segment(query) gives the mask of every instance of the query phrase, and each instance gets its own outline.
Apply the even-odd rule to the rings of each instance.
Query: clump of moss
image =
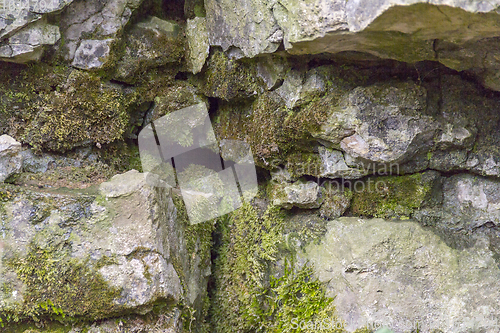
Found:
[[[218,256],[215,263],[216,269],[215,293],[212,306],[212,322],[214,331],[223,333],[237,331],[243,332],[256,328],[251,319],[253,308],[251,307],[253,295],[262,288],[264,275],[267,268],[267,260],[275,260],[278,253],[278,245],[281,241],[281,234],[283,221],[279,216],[279,210],[273,207],[267,210],[263,216],[259,216],[257,210],[246,202],[241,208],[220,221],[220,241],[222,245],[218,251]]]
[[[97,75],[75,70],[69,74],[65,83],[60,85],[60,89],[44,95],[40,104],[41,109],[30,123],[25,132],[24,141],[29,143],[36,148],[40,148],[58,151],[65,151],[84,144],[93,143],[106,144],[123,138],[123,134],[128,126],[129,118],[128,108],[134,99],[127,96],[119,88],[103,84]]]
[[[219,228],[221,246],[218,250],[218,256],[215,262],[215,284],[211,317],[214,332],[279,332],[292,331],[292,319],[304,320],[321,319],[334,316],[334,309],[331,298],[326,297],[324,287],[313,275],[312,268],[306,266],[296,270],[286,264],[283,274],[279,277],[272,276],[271,272],[277,263],[287,251],[284,233],[285,229],[285,221],[283,213],[277,207],[271,206],[262,212],[247,202],[242,207],[221,221]]]
[[[286,168],[287,170],[293,178],[298,178],[302,176],[307,175],[318,177],[322,174],[322,162],[320,157],[317,153],[297,151],[289,154],[286,159]]]
[[[72,189],[83,189],[106,181],[116,174],[118,170],[108,167],[110,166],[101,162],[95,162],[97,163],[86,165],[81,167],[69,166],[55,168],[43,173],[25,173],[19,174],[16,178],[11,180],[12,184],[19,185],[25,185],[43,187],[49,187],[53,188],[64,187]]]
[[[118,141],[104,147],[100,150],[96,150],[96,152],[99,156],[100,161],[108,166],[108,167],[113,173],[128,171],[134,169],[142,173],[142,166],[140,154],[138,146],[128,142]]]
[[[229,59],[222,50],[216,49],[210,56],[207,62],[205,70],[201,74],[198,79],[199,87],[207,97],[215,97],[228,100],[238,97],[248,97],[262,92],[265,85],[263,81],[259,78],[256,71],[256,67],[249,63],[241,61]]]
[[[250,144],[258,165],[265,168],[269,168],[284,163],[288,154],[295,152],[298,146],[306,152],[311,149],[314,140],[307,131],[310,121],[302,118],[302,111],[296,112],[287,108],[282,101],[280,96],[275,92],[265,92],[250,104],[234,103],[220,105],[219,111],[215,119],[215,128],[219,138],[244,140]]]
[[[69,257],[63,248],[42,248],[32,245],[27,255],[19,258],[13,257],[8,260],[8,266],[16,272],[18,277],[25,285],[24,302],[11,318],[14,321],[29,319],[36,321],[45,320],[57,320],[63,322],[69,322],[77,320],[94,320],[103,318],[113,314],[116,307],[112,301],[119,296],[121,291],[109,285],[101,276],[82,260]]]
[[[392,218],[407,218],[411,216],[414,211],[422,207],[432,199],[436,193],[437,177],[436,172],[427,172],[410,175],[400,176],[368,177],[362,186],[355,186],[351,210],[354,215],[371,217]]]
[[[332,303],[333,299],[326,296],[325,291],[325,287],[318,279],[312,278],[313,272],[311,266],[305,266],[297,271],[285,261],[284,272],[281,277],[270,276],[270,280],[269,287],[261,289],[259,296],[261,300],[260,305],[256,299],[252,305],[255,309],[257,316],[253,318],[259,331],[266,332],[285,332],[289,331],[300,332],[317,332],[320,327],[322,331],[344,333],[342,322],[334,316],[335,308]]]

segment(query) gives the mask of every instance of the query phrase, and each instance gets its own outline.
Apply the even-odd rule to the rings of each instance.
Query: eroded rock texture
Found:
[[[0,331],[29,333],[40,332],[312,332],[323,331],[369,333],[383,326],[397,333],[435,332],[454,333],[499,331],[500,185],[499,1],[409,0],[184,0],[44,0],[36,1],[4,0],[0,8]],[[237,210],[207,222],[190,221],[179,188],[149,186],[145,178],[159,175],[141,173],[143,160],[137,143],[140,131],[153,121],[194,104],[205,105],[217,140],[224,145],[188,156],[236,153],[227,140],[241,140],[250,146],[259,181],[257,197]],[[213,172],[208,164],[177,166],[171,176],[184,182]],[[208,186],[200,179],[206,195],[191,187],[190,196],[220,198],[223,185]],[[181,146],[194,136],[172,127],[169,132]]]

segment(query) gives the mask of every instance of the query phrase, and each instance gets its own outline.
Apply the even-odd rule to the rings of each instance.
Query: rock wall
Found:
[[[500,327],[500,83],[499,79],[500,1],[237,0],[75,0],[5,1],[0,8],[0,287],[0,331],[11,332],[365,332],[498,332]],[[152,186],[142,169],[137,135],[147,124],[177,110],[200,103],[206,104],[217,140],[240,140],[250,144],[260,185],[257,197],[234,212],[203,223],[191,224],[179,188]]]

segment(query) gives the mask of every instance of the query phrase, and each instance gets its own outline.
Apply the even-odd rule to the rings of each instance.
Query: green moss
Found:
[[[210,56],[206,64],[205,69],[198,78],[198,83],[200,90],[202,90],[206,96],[213,97],[217,97],[225,100],[229,100],[238,97],[248,97],[258,93],[262,92],[264,84],[257,74],[256,69],[252,61],[247,62],[229,59],[221,50],[216,49]]]
[[[305,266],[298,271],[294,271],[293,265],[289,265],[285,260],[284,274],[279,277],[270,276],[270,280],[269,287],[261,289],[259,296],[262,302],[258,302],[256,298],[252,304],[257,315],[252,318],[255,326],[262,332],[285,332],[289,331],[300,332],[316,332],[322,323],[324,324],[330,321],[334,323],[339,320],[334,316],[335,309],[332,303],[333,299],[325,296],[325,288],[323,284],[313,277],[313,271],[311,267]],[[335,328],[336,325],[332,325],[332,329],[325,329],[329,332],[344,332],[343,328]],[[312,323],[308,326],[306,323]]]
[[[45,187],[65,187],[71,189],[84,189],[108,180],[120,170],[99,161],[92,164],[85,165],[80,167],[71,166],[54,168],[42,173],[22,173],[12,180],[12,184],[19,185],[25,185]]]
[[[221,246],[218,250],[218,256],[215,262],[215,286],[212,301],[212,330],[216,332],[284,332],[294,318],[301,320],[332,318],[334,310],[330,299],[325,296],[324,286],[314,278],[310,266],[294,270],[286,262],[284,272],[280,277],[272,276],[271,271],[286,252],[285,221],[283,213],[276,207],[270,206],[263,213],[246,202],[241,208],[220,221],[219,228]]]
[[[256,162],[260,167],[269,168],[284,163],[288,154],[293,153],[299,148],[305,151],[311,150],[314,140],[308,133],[308,127],[314,119],[309,117],[309,112],[301,113],[305,111],[296,112],[289,109],[284,105],[280,97],[274,92],[265,92],[251,103],[241,103],[221,104],[215,123],[215,129],[219,138],[244,140],[251,145],[252,152],[256,158]]]
[[[141,159],[139,151],[139,147],[135,144],[119,141],[108,145],[95,152],[99,155],[101,161],[105,164],[108,165],[108,169],[115,173],[127,171],[134,169],[142,173],[142,168]]]
[[[304,175],[308,175],[318,177],[322,172],[322,162],[320,157],[318,154],[309,152],[304,152],[296,151],[298,152],[293,152],[287,156],[286,161],[286,167],[288,171],[292,177],[296,178],[300,177]]]
[[[30,319],[35,321],[46,320],[57,320],[61,322],[73,322],[77,320],[94,320],[104,318],[113,314],[115,310],[114,299],[120,296],[120,290],[111,286],[83,260],[71,258],[62,247],[52,248],[42,248],[31,245],[28,254],[23,257],[13,257],[7,261],[8,266],[16,272],[19,279],[25,284],[24,303],[18,308],[12,311],[10,320],[14,322],[25,319]],[[4,322],[8,319],[4,314]]]
[[[367,178],[363,184],[359,183],[354,190],[354,194],[351,209],[353,214],[359,216],[390,218],[400,218],[409,217],[416,210],[423,206],[432,195],[435,178],[431,174],[421,173],[411,175],[399,176],[371,177]]]
[[[92,74],[80,71],[73,71],[68,76],[66,81],[69,86],[59,93],[55,92],[49,93],[43,96],[40,106],[42,111],[38,112],[25,131],[24,140],[39,149],[41,148],[60,151],[68,150],[87,142],[106,144],[123,138],[123,134],[128,126],[129,117],[128,108],[133,100],[127,99],[120,89],[103,84],[98,77]]]

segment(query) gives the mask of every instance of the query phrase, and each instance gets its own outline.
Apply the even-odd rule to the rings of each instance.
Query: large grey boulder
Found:
[[[44,191],[24,189],[12,186],[2,188],[0,267],[0,276],[5,288],[0,291],[0,311],[14,314],[20,318],[32,316],[51,317],[60,310],[65,315],[93,320],[129,313],[144,314],[159,304],[174,307],[181,302],[201,312],[206,291],[206,283],[210,270],[209,249],[203,242],[208,240],[195,230],[187,231],[188,224],[181,212],[181,206],[175,204],[168,189],[147,186],[144,174],[132,170],[101,184],[99,192],[80,193],[66,192],[62,190]],[[61,288],[60,281],[67,281],[67,288]]]
[[[500,330],[500,309],[497,304],[500,293],[500,268],[487,238],[480,235],[473,236],[475,241],[469,248],[450,248],[438,235],[412,221],[396,222],[379,219],[367,220],[355,218],[340,218],[327,224],[327,232],[319,243],[311,242],[299,257],[310,262],[320,280],[327,284],[327,294],[335,298],[336,309],[350,332],[369,324],[373,327],[390,327],[395,333],[409,332],[418,328],[422,333],[437,330],[444,333],[491,332]]]
[[[21,173],[22,167],[23,157],[21,153],[21,144],[11,137],[7,135],[2,135],[0,138],[0,182],[4,181],[10,176],[16,173]]]
[[[422,112],[426,107],[426,92],[424,88],[409,82],[389,85],[375,85],[367,88],[359,87],[343,96],[336,107],[332,107],[327,119],[318,131],[311,133],[315,138],[329,142],[333,145],[339,147],[355,161],[360,163],[367,161],[379,164],[400,163],[407,161],[417,152],[422,149],[428,149],[437,133],[438,123],[431,117],[426,115]]]

